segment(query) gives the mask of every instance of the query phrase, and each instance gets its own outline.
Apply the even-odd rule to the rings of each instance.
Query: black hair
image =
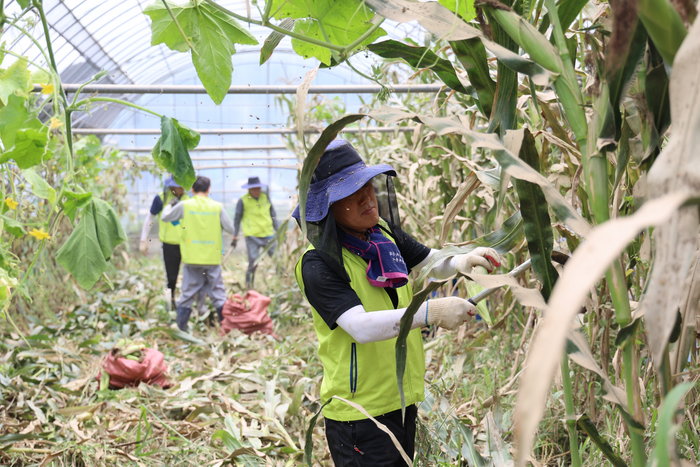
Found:
[[[196,180],[192,186],[192,191],[195,193],[201,193],[205,192],[209,189],[211,185],[211,181],[208,177],[198,176]]]

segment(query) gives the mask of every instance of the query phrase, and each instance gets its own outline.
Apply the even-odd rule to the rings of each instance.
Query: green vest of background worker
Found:
[[[144,255],[148,253],[148,235],[154,219],[158,218],[159,238],[162,243],[162,251],[167,281],[167,287],[171,292],[171,302],[174,310],[175,306],[175,290],[181,261],[180,242],[182,229],[179,221],[169,222],[164,222],[161,215],[164,206],[174,199],[185,201],[189,198],[184,189],[177,184],[171,175],[165,180],[163,193],[156,195],[143,225],[140,242],[139,249]],[[203,305],[203,299],[198,302]]]
[[[360,405],[391,431],[409,457],[414,457],[417,406],[424,398],[425,356],[419,327],[434,325],[453,330],[475,314],[477,306],[459,297],[436,298],[422,304],[413,317],[407,340],[406,372],[403,379],[406,412],[403,420],[396,376],[395,345],[401,319],[413,297],[408,273],[424,267],[437,252],[420,243],[402,230],[392,179],[397,174],[389,165],[367,166],[348,141],[336,140],[331,142],[321,157],[308,192],[306,207],[307,237],[311,244],[296,265],[297,283],[312,307],[314,326],[319,343],[318,351],[323,367],[321,394],[328,446],[336,466],[395,466],[406,465],[388,434],[380,430],[362,413],[332,396],[339,396]],[[450,277],[458,272],[469,273],[474,265],[486,267],[490,271],[499,265],[498,254],[490,248],[476,248],[471,253],[458,255],[440,261],[430,274],[438,279]],[[299,207],[291,215],[300,222]]]
[[[221,322],[223,306],[226,300],[226,293],[221,272],[222,250],[222,229],[232,234],[234,230],[230,219],[220,203],[209,198],[209,194],[211,183],[209,178],[199,176],[192,187],[194,195],[191,199],[181,202],[175,199],[165,206],[161,217],[165,222],[181,221],[182,227],[181,252],[184,265],[180,299],[177,305],[177,326],[186,332],[193,302],[198,292],[205,290],[216,309],[219,320]]]
[[[276,231],[279,227],[274,209],[270,202],[267,194],[261,190],[265,185],[261,183],[259,177],[249,177],[248,182],[241,187],[248,190],[247,194],[240,198],[237,204],[234,219],[234,238],[231,245],[235,248],[237,244],[237,235],[241,226],[245,237],[248,259],[248,266],[245,279],[247,289],[253,288],[254,276],[256,268],[255,261],[259,256],[261,250],[268,246],[273,239]],[[268,251],[269,256],[273,255],[276,245],[273,244]]]

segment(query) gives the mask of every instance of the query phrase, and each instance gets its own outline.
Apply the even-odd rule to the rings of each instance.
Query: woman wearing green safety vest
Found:
[[[278,227],[275,211],[267,194],[261,190],[265,185],[261,183],[259,177],[249,177],[248,182],[241,187],[249,192],[241,197],[237,204],[234,219],[234,237],[231,245],[235,248],[237,244],[237,237],[241,224],[245,237],[249,265],[246,274],[246,288],[252,288],[256,269],[255,262],[259,256],[260,250],[266,247],[274,239],[274,234]],[[267,252],[271,257],[274,253],[275,247],[274,243]]]
[[[406,464],[389,437],[360,412],[338,400],[331,400],[333,395],[352,400],[392,431],[408,455],[413,459],[417,406],[424,398],[424,378],[425,364],[420,327],[433,324],[453,331],[475,313],[476,307],[466,300],[456,297],[434,299],[424,303],[415,315],[407,341],[407,359],[404,389],[406,400],[406,419],[402,421],[401,402],[396,379],[395,344],[401,318],[413,295],[408,273],[425,266],[436,251],[426,247],[401,230],[392,178],[396,173],[389,165],[367,166],[348,141],[334,140],[325,150],[314,173],[308,193],[306,212],[308,238],[311,244],[299,260],[295,270],[297,282],[313,308],[313,323],[319,342],[318,349],[324,372],[321,388],[321,402],[331,402],[323,408],[328,446],[336,466],[397,466]],[[478,248],[467,254],[443,260],[430,274],[437,278],[446,278],[458,272],[470,273],[473,266],[483,266],[490,271],[500,265],[497,253],[490,248]],[[299,221],[299,207],[292,214]]]
[[[158,219],[159,238],[162,243],[162,251],[167,281],[167,287],[171,292],[171,301],[173,309],[175,309],[175,290],[181,261],[180,242],[182,229],[178,222],[163,222],[161,214],[164,206],[168,204],[174,199],[183,201],[189,199],[184,189],[177,184],[171,175],[165,180],[163,193],[154,197],[149,213],[146,218],[142,230],[139,249],[143,254],[148,254],[148,234],[154,219]],[[203,304],[203,300],[199,302]]]
[[[182,331],[187,331],[191,311],[191,307],[197,293],[203,290],[208,294],[216,309],[219,320],[221,322],[223,306],[226,300],[226,292],[221,273],[222,251],[222,229],[233,234],[233,224],[220,203],[208,198],[211,184],[210,179],[199,176],[192,187],[194,198],[181,202],[174,200],[163,209],[162,218],[165,222],[182,221],[182,239],[181,246],[182,260],[184,264],[181,297],[177,305],[177,325]]]

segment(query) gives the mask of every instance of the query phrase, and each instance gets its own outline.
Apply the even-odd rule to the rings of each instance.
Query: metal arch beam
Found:
[[[237,129],[225,128],[223,129],[195,129],[193,130],[203,135],[264,135],[287,134],[295,134],[299,131],[295,128],[265,129]],[[76,134],[109,135],[157,135],[161,134],[161,129],[108,129],[74,128],[71,133]],[[407,132],[411,132],[415,130],[416,126],[408,126],[406,127],[377,127],[355,128],[346,128],[339,133],[380,133]],[[306,129],[304,132],[308,134],[321,133],[321,129]]]
[[[112,94],[206,94],[205,86],[191,85],[133,85],[111,84],[92,84],[84,87],[82,92],[89,94],[93,93]],[[382,86],[376,85],[316,85],[309,88],[308,94],[377,94],[382,90]],[[231,86],[227,93],[232,94],[296,94],[298,85],[263,85],[249,86]],[[446,92],[450,89],[444,85],[436,84],[418,84],[416,85],[397,85],[389,87],[393,93],[427,93]],[[68,93],[75,93],[81,84],[63,84],[63,89]],[[34,92],[41,92],[41,85],[34,85]]]

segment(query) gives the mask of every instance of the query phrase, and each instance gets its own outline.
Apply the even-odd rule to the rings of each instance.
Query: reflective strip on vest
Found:
[[[241,223],[244,236],[259,237],[268,237],[274,235],[274,229],[270,211],[271,204],[266,193],[262,192],[257,200],[249,194],[244,195],[242,199],[244,208]]]
[[[324,373],[321,388],[321,400],[325,402],[335,395],[345,398],[363,406],[371,416],[378,416],[402,408],[396,376],[395,344],[396,338],[374,343],[359,344],[339,326],[332,330],[312,307],[314,326],[319,343],[319,355],[323,365]],[[367,264],[363,259],[343,248],[344,267],[351,279],[350,285],[357,294],[366,312],[395,309],[385,290],[371,285],[366,276]],[[408,334],[406,369],[404,377],[404,392],[407,406],[422,401],[424,397],[424,384],[425,362],[421,329],[414,329]],[[335,400],[323,408],[324,418],[340,421],[350,421],[364,419],[364,415],[341,401]],[[412,297],[412,289],[410,283],[396,290],[399,298],[398,308],[408,307]],[[296,266],[295,273],[298,285],[304,291],[300,259]],[[306,251],[312,250],[312,245]]]
[[[177,245],[181,243],[182,229],[181,221],[179,220],[171,222],[163,222],[161,219],[162,210],[158,215],[159,237],[162,243]],[[167,205],[176,196],[168,189],[166,189],[165,200],[163,200],[163,207]],[[180,199],[181,201],[185,201],[189,199],[188,195],[184,194]]]
[[[222,230],[220,218],[220,212],[223,205],[205,196],[194,196],[193,198],[183,202],[182,237],[180,247],[183,263],[201,265],[220,265],[222,260]]]

